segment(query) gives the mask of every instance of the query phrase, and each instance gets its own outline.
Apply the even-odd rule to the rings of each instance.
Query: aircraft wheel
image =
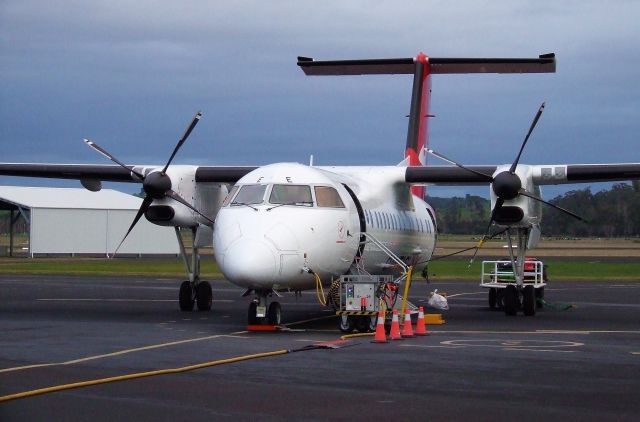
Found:
[[[544,292],[544,287],[542,287],[538,289],[535,289],[536,302],[536,306],[538,309],[543,308]]]
[[[356,319],[355,326],[359,333],[365,333],[375,331],[375,325],[376,327],[377,318],[372,324],[372,317],[368,316],[360,316]],[[372,325],[373,323],[373,327],[372,329]]]
[[[181,284],[179,292],[179,305],[181,311],[193,311],[194,306],[194,302],[195,302],[193,298],[191,285],[190,281],[186,280]]]
[[[505,314],[508,316],[515,316],[518,310],[519,304],[518,292],[515,285],[511,285],[506,286],[505,290],[504,299],[504,304]]]
[[[504,295],[505,289],[496,289],[496,304],[499,309],[505,308],[504,307]]]
[[[492,310],[493,309],[496,307],[497,301],[497,289],[495,288],[490,288],[489,291],[488,298],[489,302],[489,306]]]
[[[355,327],[355,321],[353,317],[352,316],[342,315],[340,319],[340,326],[339,324],[340,331],[346,333],[352,333]]]
[[[207,311],[211,310],[212,306],[212,289],[210,283],[207,281],[201,281],[196,288],[196,299],[197,307],[199,311]]]
[[[249,303],[248,312],[248,317],[247,322],[248,320],[248,325],[255,325],[258,323],[258,319],[256,315],[257,307],[257,303],[253,301]]]
[[[269,306],[267,313],[267,320],[270,325],[280,325],[281,321],[281,305],[277,302],[272,302]]]
[[[535,290],[532,285],[526,285],[523,290],[523,311],[525,316],[531,316],[535,315],[536,309],[536,299]]]

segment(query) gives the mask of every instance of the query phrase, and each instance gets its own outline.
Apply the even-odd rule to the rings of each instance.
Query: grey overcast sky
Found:
[[[316,164],[396,165],[403,155],[411,85],[411,76],[306,77],[295,64],[298,54],[323,59],[410,57],[421,51],[433,57],[532,57],[555,51],[558,63],[556,75],[437,75],[433,76],[431,147],[468,165],[511,162],[542,100],[547,108],[520,162],[525,163],[639,162],[638,134],[640,130],[640,1],[232,1],[59,1],[1,0],[0,5],[0,134],[1,162],[107,163],[105,159],[82,144],[82,137],[91,137],[127,164],[163,164],[196,110],[205,115],[174,163],[191,164],[264,164],[277,161],[307,162],[312,153]],[[433,189],[432,194],[463,194],[467,190]],[[14,178],[0,178],[2,184],[26,183]],[[467,191],[486,195],[487,189]],[[546,190],[547,198],[560,190]],[[29,184],[53,184],[29,180]]]

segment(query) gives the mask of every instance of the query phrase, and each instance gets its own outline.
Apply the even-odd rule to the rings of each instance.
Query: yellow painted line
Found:
[[[108,302],[175,302],[175,299],[171,300],[169,299],[163,300],[165,299],[118,299],[96,298],[40,298],[36,301],[51,302]]]
[[[2,369],[0,373],[10,372],[34,368],[53,366],[71,365],[73,364],[117,356],[144,351],[190,343],[214,339],[222,337],[244,338],[233,335],[214,335],[213,336],[209,336],[164,343],[129,349],[122,350],[110,353],[86,357],[62,362],[38,364]]]
[[[289,350],[284,349],[271,352],[260,353],[213,361],[182,367],[157,370],[104,378],[54,386],[22,392],[4,396],[0,396],[0,403],[13,400],[66,390],[109,383],[161,375],[174,374],[225,364],[272,356],[276,356],[289,353]]]
[[[62,302],[125,302],[175,302],[175,299],[140,299],[98,298],[41,298],[35,300],[39,301]],[[232,303],[236,301],[232,300],[214,299],[213,302],[226,303]]]

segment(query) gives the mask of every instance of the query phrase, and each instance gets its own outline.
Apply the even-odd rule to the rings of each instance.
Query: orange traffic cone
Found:
[[[402,336],[404,338],[411,338],[415,337],[412,327],[411,315],[409,309],[406,309],[405,313],[405,317],[403,325]]]
[[[377,322],[374,340],[371,342],[376,343],[388,343],[386,336],[384,325],[385,319],[385,314],[383,310],[380,310],[378,314]]]
[[[426,336],[431,334],[428,330],[426,326],[424,315],[423,307],[419,307],[419,310],[417,322],[416,326],[415,335],[420,336]]]
[[[398,310],[394,308],[393,313],[391,326],[390,333],[390,339],[393,340],[402,340],[402,336],[401,336],[399,323]]]

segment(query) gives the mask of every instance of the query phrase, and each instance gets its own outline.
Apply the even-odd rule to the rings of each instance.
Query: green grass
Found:
[[[184,277],[186,273],[182,259],[178,258],[148,259],[136,259],[120,258],[114,259],[96,258],[0,258],[0,272],[4,274],[64,274],[75,275],[116,276],[121,275],[125,276],[134,275],[165,277]],[[206,278],[221,278],[222,276],[216,263],[211,259],[201,259],[201,275]]]
[[[566,261],[555,259],[544,261],[548,269],[549,280],[587,280],[602,281],[627,280],[640,281],[640,262],[619,263],[601,262],[592,259]],[[481,261],[476,261],[469,269],[467,260],[441,260],[429,263],[429,276],[432,281],[448,279],[480,281],[481,269]],[[421,279],[417,274],[413,279],[418,280]]]
[[[178,258],[145,259],[123,258],[110,259],[98,258],[0,258],[0,274],[43,274],[109,276],[129,276],[134,275],[160,277],[185,278],[184,262]],[[640,281],[640,262],[621,263],[599,262],[593,260],[575,261],[553,260],[545,260],[550,281],[565,280],[594,280],[599,281],[632,280]],[[429,272],[430,280],[457,280],[480,281],[481,261],[477,260],[469,269],[466,260],[441,260],[429,263]],[[203,278],[214,279],[223,277],[217,265],[210,256],[201,259],[201,269]],[[416,273],[413,280],[418,281],[423,278]]]

